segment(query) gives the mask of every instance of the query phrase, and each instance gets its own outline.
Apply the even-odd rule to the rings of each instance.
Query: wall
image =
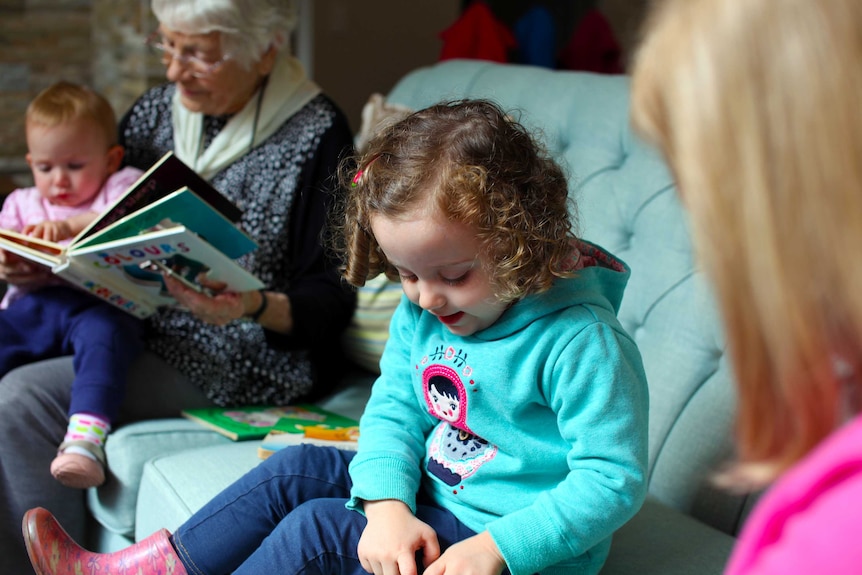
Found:
[[[59,79],[66,79],[91,85],[105,94],[119,115],[146,87],[163,78],[162,67],[145,53],[144,40],[155,26],[149,11],[149,0],[0,0],[0,124],[0,193],[5,193],[16,187],[29,184],[29,175],[25,161],[24,114],[29,101],[41,90]]]
[[[623,59],[625,64],[630,66],[633,53],[637,45],[642,24],[651,0],[599,0],[596,7],[605,15],[611,26],[623,52]]]
[[[323,88],[347,113],[355,132],[359,127],[361,108],[373,92],[387,93],[397,80],[411,69],[436,62],[442,45],[437,35],[457,18],[460,8],[460,0],[436,0],[432,2],[407,2],[395,0],[314,0],[314,78]]]
[[[23,123],[25,107],[40,89],[61,78],[90,84],[107,95],[119,115],[150,85],[163,81],[163,70],[157,59],[147,55],[143,42],[155,26],[147,0],[0,0],[0,195],[28,178],[23,157],[26,151]],[[372,92],[387,93],[397,80],[411,69],[436,62],[443,44],[437,35],[457,19],[463,0],[437,0],[433,2],[407,2],[392,0],[302,0],[302,6],[311,8],[311,17],[303,20],[312,24],[314,33],[300,43],[312,63],[312,76],[348,115],[354,132],[359,129],[361,109]],[[581,9],[593,3],[606,14],[626,53],[631,50],[648,0],[572,0]]]
[[[0,0],[0,193],[7,191],[26,176],[24,128],[23,121],[26,106],[37,92],[60,78],[89,84],[106,94],[120,115],[146,87],[163,80],[163,71],[158,61],[147,55],[143,42],[155,26],[147,0]],[[458,0],[441,0],[431,3],[407,3],[394,0],[306,0],[302,5],[312,7],[314,26],[312,48],[314,77],[348,114],[352,125],[358,130],[361,108],[372,92],[386,92],[400,76],[416,66],[433,63],[437,58],[440,46],[436,34],[457,17]],[[11,172],[17,178],[11,182],[8,178]]]
[[[23,158],[26,148],[24,141],[23,120],[26,107],[37,91],[59,78],[75,78],[84,81],[90,81],[90,0],[0,0],[0,171],[16,170],[26,165]]]
[[[372,92],[387,93],[398,79],[413,68],[437,61],[442,45],[438,35],[458,18],[463,0],[437,0],[433,2],[406,2],[395,0],[307,0],[307,4],[312,4],[314,13],[314,76],[324,89],[347,113],[355,131],[359,128],[360,109]],[[606,16],[622,49],[624,63],[628,62],[637,40],[637,34],[650,0],[566,0],[569,9],[560,11],[575,22],[589,8],[597,8]],[[493,3],[502,7],[513,5],[510,0]],[[508,16],[504,10],[500,17]]]

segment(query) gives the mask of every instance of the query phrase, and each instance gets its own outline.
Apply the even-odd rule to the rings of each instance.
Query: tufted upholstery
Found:
[[[604,573],[719,574],[750,502],[712,488],[707,475],[731,454],[730,435],[735,400],[715,305],[693,260],[685,216],[676,197],[671,178],[660,158],[630,132],[628,113],[628,82],[624,76],[604,76],[484,62],[454,60],[419,69],[405,76],[388,95],[389,101],[416,109],[441,100],[471,97],[493,98],[541,136],[569,173],[573,195],[578,205],[581,236],[607,247],[631,266],[632,276],[619,314],[624,325],[635,338],[643,354],[650,390],[650,496],[642,511],[616,535]],[[109,462],[114,452],[147,454],[136,462],[126,462],[115,471],[116,485],[91,494],[91,508],[99,521],[128,538],[134,529],[138,539],[161,527],[174,528],[200,504],[254,462],[255,443],[233,445],[218,438],[198,439],[188,422],[142,422],[118,430],[107,444]],[[356,416],[361,412],[372,376],[364,372],[324,403],[325,407]],[[149,432],[160,434],[159,456],[146,441]],[[361,296],[375,302],[375,290],[392,289],[381,281]],[[165,434],[173,424],[177,447],[165,446]],[[141,482],[135,514],[129,509]]]

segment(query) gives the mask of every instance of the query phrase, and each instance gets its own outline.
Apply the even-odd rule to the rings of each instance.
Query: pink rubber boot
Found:
[[[171,545],[168,531],[164,529],[125,549],[114,553],[100,554],[87,551],[76,544],[59,524],[50,512],[43,508],[34,508],[26,512],[22,524],[24,538],[30,559],[37,575],[77,575],[83,573],[97,573],[107,575],[116,575],[132,573],[136,575],[189,575]]]

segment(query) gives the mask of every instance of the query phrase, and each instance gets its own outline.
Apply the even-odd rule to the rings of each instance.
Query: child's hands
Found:
[[[450,547],[435,561],[426,568],[424,575],[499,575],[505,567],[505,562],[496,544],[490,534],[486,531],[454,544]]]
[[[375,575],[417,575],[418,571],[415,558],[417,551],[422,551],[425,565],[429,565],[441,555],[436,532],[429,526],[417,518],[403,502],[392,500],[381,501],[365,502],[364,509],[368,523],[361,536],[358,545],[358,553],[362,568]]]
[[[49,221],[28,225],[23,228],[22,233],[41,239],[54,242],[57,242],[74,237],[85,229],[98,216],[97,212],[89,211],[71,216],[65,220]]]
[[[75,234],[69,224],[66,220],[60,220],[58,221],[45,221],[38,224],[33,224],[25,226],[22,230],[24,234],[48,241],[57,242],[74,236]]]
[[[38,283],[45,280],[50,274],[44,267],[29,263],[25,260],[14,254],[0,249],[0,280],[13,285],[22,285]]]

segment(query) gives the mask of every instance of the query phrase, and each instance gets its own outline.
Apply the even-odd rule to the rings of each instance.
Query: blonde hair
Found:
[[[215,32],[221,33],[221,47],[223,55],[229,55],[242,66],[247,69],[271,47],[283,51],[288,50],[290,37],[297,23],[297,10],[294,0],[152,0],[152,9],[159,22],[171,29],[187,34],[205,34]]]
[[[116,116],[109,102],[100,94],[90,88],[65,81],[59,81],[40,92],[29,104],[26,113],[26,126],[54,127],[59,125],[81,120],[92,122],[95,127],[102,132],[106,143],[106,149],[116,145],[118,140]]]
[[[371,217],[378,214],[393,219],[431,200],[446,218],[474,227],[482,247],[483,261],[489,272],[497,297],[508,302],[549,289],[555,277],[569,276],[573,232],[566,178],[562,170],[525,128],[492,102],[481,100],[465,100],[439,104],[414,113],[375,134],[361,157],[342,163],[340,177],[346,196],[334,224],[338,251],[346,256],[345,279],[357,287],[380,273],[397,282],[398,273],[379,248],[370,226]]]
[[[723,477],[730,485],[762,486],[799,460],[841,423],[844,395],[858,392],[862,345],[862,267],[852,258],[862,251],[862,115],[858,104],[862,88],[862,3],[857,0],[667,0],[653,13],[635,61],[632,83],[632,111],[635,127],[660,147],[674,171],[682,199],[691,214],[696,248],[716,291],[725,326],[739,392],[738,464]]]

